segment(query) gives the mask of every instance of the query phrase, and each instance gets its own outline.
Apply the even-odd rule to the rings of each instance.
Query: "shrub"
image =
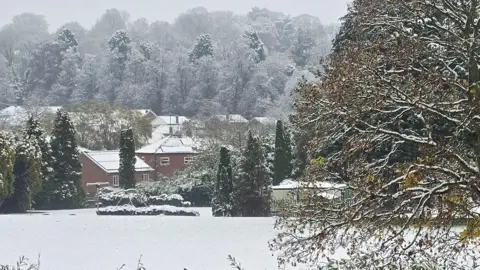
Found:
[[[166,205],[157,206],[137,207],[130,205],[125,205],[121,206],[110,206],[97,209],[97,215],[155,215],[178,216],[199,216],[198,212],[194,210],[178,207]]]
[[[145,206],[149,205],[148,204],[148,196],[140,192],[135,189],[131,189],[125,190],[110,188],[103,188],[105,189],[100,189],[99,194],[99,203],[101,207],[110,206],[132,205],[136,207]]]

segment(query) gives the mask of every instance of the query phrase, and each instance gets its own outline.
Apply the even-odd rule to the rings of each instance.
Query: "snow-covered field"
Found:
[[[0,264],[12,264],[22,255],[35,261],[40,253],[42,270],[115,270],[126,264],[123,270],[134,269],[140,256],[145,267],[149,270],[163,269],[170,270],[226,270],[231,269],[227,256],[232,254],[246,270],[276,270],[276,259],[271,255],[267,242],[274,237],[273,218],[212,218],[210,208],[196,208],[200,213],[200,217],[134,216],[96,216],[95,209],[52,211],[46,214],[0,215]]]

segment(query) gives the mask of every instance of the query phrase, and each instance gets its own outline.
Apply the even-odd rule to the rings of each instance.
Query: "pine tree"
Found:
[[[53,171],[52,180],[54,197],[52,203],[54,208],[78,208],[84,205],[85,193],[81,186],[81,168],[75,135],[76,132],[67,112],[59,110],[54,121],[54,128],[52,134],[51,143],[52,155],[53,159],[52,166]]]
[[[120,186],[125,189],[135,188],[135,166],[136,160],[135,149],[135,145],[133,131],[130,127],[129,129],[121,131],[120,140],[120,159],[119,178]]]
[[[252,136],[251,132],[249,132],[247,146],[244,153],[243,159],[240,166],[241,171],[239,175],[239,181],[235,190],[236,205],[238,205],[238,214],[241,216],[255,217],[256,216],[266,216],[270,215],[271,193],[271,178],[269,177],[269,173],[264,151],[257,139]]]
[[[220,151],[220,161],[218,169],[217,174],[216,184],[214,194],[212,201],[212,208],[213,216],[233,216],[234,205],[232,200],[233,184],[233,175],[231,163],[231,157],[229,151],[226,147],[222,147]]]
[[[47,209],[51,208],[51,199],[53,195],[53,188],[51,179],[52,175],[52,153],[50,145],[46,139],[44,130],[42,129],[38,120],[32,116],[28,119],[25,134],[28,139],[35,139],[37,142],[42,156],[41,171],[42,180],[41,185],[38,192],[33,200],[33,207],[36,209]]]
[[[30,207],[32,198],[38,190],[41,184],[41,172],[42,158],[40,148],[35,138],[25,136],[22,138],[15,138],[15,161],[13,170],[14,178],[14,187],[13,192],[0,207],[0,213],[25,213]]]
[[[274,162],[274,179],[273,184],[277,185],[284,180],[291,177],[292,171],[292,163],[293,157],[290,137],[288,133],[285,129],[281,120],[278,120],[276,127],[275,147]]]
[[[13,172],[15,160],[15,150],[10,139],[8,138],[6,133],[0,133],[0,205],[2,200],[8,197],[12,194],[13,190],[14,180],[14,176]]]
[[[189,58],[191,62],[193,62],[198,59],[205,56],[213,56],[214,51],[213,50],[213,46],[210,35],[206,34],[204,34],[197,37],[196,42],[191,53],[189,54]]]

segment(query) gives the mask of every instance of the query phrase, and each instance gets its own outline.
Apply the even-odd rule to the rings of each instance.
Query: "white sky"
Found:
[[[316,16],[324,23],[328,23],[335,22],[346,13],[347,5],[352,0],[0,0],[0,26],[9,23],[12,17],[24,12],[30,12],[46,16],[47,20],[50,25],[50,31],[53,31],[65,23],[71,21],[79,21],[85,28],[90,28],[106,9],[113,8],[128,12],[132,19],[143,17],[147,18],[151,22],[158,20],[172,22],[179,14],[184,12],[193,7],[204,6],[210,11],[217,10],[227,10],[243,14],[247,13],[251,8],[256,6],[261,8],[265,7],[274,11],[279,11],[294,16],[302,14],[308,14]]]

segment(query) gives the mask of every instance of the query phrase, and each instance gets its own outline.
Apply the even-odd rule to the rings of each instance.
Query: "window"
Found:
[[[185,156],[184,159],[184,164],[186,165],[190,164],[194,162],[194,157],[192,156]]]
[[[170,165],[170,158],[168,157],[161,157],[160,160],[160,165],[162,166],[166,166]]]
[[[119,179],[118,175],[113,175],[113,186],[119,186]]]
[[[149,174],[142,174],[142,182],[149,182]]]

